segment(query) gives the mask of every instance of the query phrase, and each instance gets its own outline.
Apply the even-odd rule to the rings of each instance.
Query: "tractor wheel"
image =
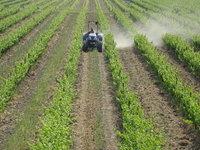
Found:
[[[98,52],[103,52],[103,48],[102,43],[100,44],[98,44],[97,47]]]
[[[82,51],[87,52],[88,52],[88,48],[86,44],[84,44],[82,48]]]

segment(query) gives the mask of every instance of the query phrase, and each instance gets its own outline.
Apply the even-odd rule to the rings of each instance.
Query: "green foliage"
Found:
[[[127,17],[129,16],[127,16],[118,8],[113,6],[111,2],[109,0],[105,0],[106,3],[109,9],[114,15],[115,19],[120,22],[121,25],[129,31],[135,33],[137,33],[137,31],[134,27],[134,25],[132,21]]]
[[[158,52],[156,48],[154,47],[152,43],[150,43],[146,37],[142,35],[137,35],[135,38],[135,45],[138,50],[143,54],[145,58],[148,63],[153,69],[159,77],[164,87],[167,91],[173,95],[175,100],[178,105],[183,111],[189,120],[193,121],[193,122],[199,129],[200,121],[200,107],[199,103],[200,97],[199,93],[195,93],[191,88],[184,84],[184,82],[182,81],[180,76],[174,68],[168,62],[165,56]],[[180,45],[180,47],[181,47],[186,45]],[[176,43],[176,41],[173,42]],[[186,48],[187,50],[187,45]]]
[[[18,6],[14,6],[10,8],[10,7],[7,8],[0,12],[0,18],[3,18],[18,12],[20,9],[20,5],[16,5]]]
[[[97,17],[99,22],[101,26],[101,29],[105,32],[109,31],[110,27],[109,26],[109,22],[107,18],[104,14],[104,13],[101,8],[100,4],[98,0],[95,0],[96,6]]]
[[[197,35],[193,37],[192,41],[196,49],[197,48],[199,51],[200,49],[200,35]]]
[[[28,20],[22,25],[15,29],[15,30],[8,33],[4,36],[0,38],[0,55],[1,55],[9,48],[15,44],[19,42],[20,39],[28,33],[37,25],[43,21],[49,14],[55,10],[56,10],[56,7],[52,6],[45,9],[38,14],[34,16]]]
[[[191,32],[191,30],[196,31],[192,29],[196,29],[199,27],[199,23],[195,22],[199,20],[199,17],[195,17],[195,15],[192,16],[188,14],[190,13],[181,14],[177,13],[184,8],[178,8],[178,10],[172,6],[168,4],[168,6],[165,5],[160,2],[155,3],[150,1],[151,0],[136,0],[134,1],[133,2],[133,6],[136,5],[145,10],[145,14],[146,12],[149,16],[158,21],[159,20],[163,23],[168,22],[168,23],[170,22],[169,26],[174,26],[174,28],[177,28],[177,24],[179,24],[181,27],[182,28],[186,29],[187,27],[188,32]],[[175,1],[174,3],[174,1],[172,2],[173,4],[178,3]]]
[[[67,63],[65,67],[66,68],[65,73],[61,80],[59,82],[58,90],[57,90],[50,107],[46,110],[44,116],[41,121],[42,123],[42,127],[40,128],[37,141],[33,144],[31,145],[31,149],[36,150],[66,150],[70,149],[71,143],[72,145],[71,133],[72,115],[71,117],[72,106],[72,102],[76,95],[75,88],[75,83],[77,79],[78,68],[78,64],[80,55],[80,51],[82,43],[80,39],[82,35],[86,18],[87,6],[88,6],[88,2],[87,0],[84,6],[84,7],[80,12],[79,16],[77,17],[76,24],[73,34],[73,39],[69,51],[67,59]]]
[[[184,40],[180,37],[175,35],[167,34],[166,34],[163,39],[167,47],[175,51],[176,54],[179,60],[180,60],[187,64],[188,67],[192,72],[194,74],[197,76],[199,76],[200,72],[200,53],[194,51],[194,49]]]
[[[0,4],[4,6],[5,7],[11,7],[15,5],[19,4],[23,5],[22,4],[30,3],[30,0],[13,0],[15,1],[11,0],[4,0],[6,1],[1,1]]]
[[[31,15],[36,12],[39,8],[40,4],[41,6],[42,1],[38,1],[40,2],[34,2],[26,6],[23,10],[18,12],[18,13],[15,14],[7,17],[0,20],[0,32],[3,32],[9,27],[23,19]],[[42,9],[53,4],[55,0],[49,3],[47,2],[46,4],[42,5],[42,6],[41,10]]]
[[[17,62],[16,65],[11,74],[5,81],[4,85],[0,85],[2,86],[0,89],[0,110],[2,111],[6,105],[13,93],[18,83],[25,77],[28,72],[30,68],[30,67],[34,65],[36,61],[45,50],[51,38],[54,34],[57,29],[58,29],[60,25],[63,21],[66,16],[67,15],[71,12],[71,8],[69,8],[62,10],[58,15],[58,16],[53,19],[50,25],[46,30],[45,32],[40,35],[35,44],[31,47],[30,48],[24,58]]]
[[[147,22],[147,17],[143,14],[145,13],[142,13],[136,9],[132,9],[127,3],[122,0],[111,0],[113,1],[127,14],[135,21],[138,21],[144,24],[148,23]]]
[[[26,17],[30,15],[37,10],[37,5],[35,4],[30,4],[32,5],[28,5],[28,7],[16,14],[8,17],[1,20],[0,21],[0,32],[2,32],[6,30],[7,28],[16,23],[20,20],[21,20]]]

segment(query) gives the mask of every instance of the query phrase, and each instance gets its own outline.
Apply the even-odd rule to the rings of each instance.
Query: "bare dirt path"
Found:
[[[173,50],[169,50],[166,48],[162,47],[158,47],[159,50],[168,58],[168,62],[177,68],[177,70],[183,79],[186,84],[192,87],[195,91],[200,92],[200,78],[198,79],[192,75],[186,65],[178,60],[176,57],[174,52],[171,51]]]
[[[105,62],[103,53],[99,53],[96,51],[92,51],[87,53],[82,53],[80,61],[79,72],[79,76],[77,84],[77,90],[78,96],[74,103],[73,108],[73,113],[75,121],[73,128],[73,145],[72,149],[77,150],[117,150],[117,136],[116,138],[117,123],[119,119],[118,110],[113,97],[113,93],[112,87],[107,69],[106,62]],[[92,0],[91,1],[89,6],[88,21],[96,21],[95,6]]]
[[[95,111],[97,110],[93,110],[98,108],[96,107],[95,106],[95,102],[98,102],[94,100],[93,101],[91,96],[89,99],[89,96],[88,96],[91,89],[88,88],[89,79],[89,75],[90,71],[88,66],[89,64],[89,55],[85,53],[83,53],[82,57],[83,57],[81,61],[82,61],[81,72],[82,76],[77,87],[78,87],[78,98],[74,104],[74,114],[76,122],[74,125],[74,142],[73,149],[76,150],[80,149],[81,150],[86,150],[86,149],[90,150],[95,149],[95,142],[93,130],[94,126],[95,120],[91,120],[95,118]],[[91,122],[94,121],[94,123]]]
[[[73,150],[104,150],[102,149],[110,150],[114,150],[118,149],[117,146],[117,140],[115,132],[117,128],[117,123],[119,119],[117,112],[117,107],[112,96],[113,91],[110,84],[108,80],[109,76],[106,69],[104,58],[103,54],[96,52],[89,52],[87,53],[83,53],[82,56],[80,68],[79,81],[77,85],[78,91],[78,97],[74,103],[74,114],[76,122],[74,124],[74,139]]]
[[[101,107],[102,113],[102,119],[104,131],[105,139],[106,150],[117,150],[117,144],[116,129],[119,129],[121,125],[121,123],[118,106],[116,105],[118,105],[115,98],[114,100],[114,95],[115,95],[111,84],[110,81],[112,80],[109,73],[108,69],[105,62],[105,58],[103,54],[99,54],[98,58],[99,60],[100,75],[102,80],[101,84],[102,84],[101,88],[102,94],[102,100],[103,98],[102,105],[102,109]]]
[[[27,143],[28,140],[33,140],[37,134],[38,118],[42,114],[44,110],[48,105],[57,86],[56,79],[61,76],[64,70],[63,66],[66,62],[67,50],[70,44],[70,40],[71,38],[70,34],[73,29],[73,24],[76,18],[77,14],[72,14],[66,18],[62,25],[60,29],[57,33],[52,39],[45,54],[39,59],[37,63],[30,71],[27,77],[21,82],[10,103],[6,109],[4,113],[0,114],[0,149],[21,149],[19,150],[27,149],[28,144]]]
[[[130,88],[136,91],[141,101],[143,107],[147,116],[153,118],[157,128],[162,131],[164,131],[165,136],[167,141],[164,149],[168,150],[169,149],[175,149],[196,150],[200,149],[200,142],[199,144],[200,137],[194,129],[194,127],[183,122],[182,116],[178,112],[172,102],[173,99],[166,93],[162,89],[156,82],[156,78],[146,64],[140,54],[138,54],[138,51],[133,48],[129,48],[125,49],[121,49],[120,51],[122,62],[123,62],[125,71],[127,72],[130,78]]]

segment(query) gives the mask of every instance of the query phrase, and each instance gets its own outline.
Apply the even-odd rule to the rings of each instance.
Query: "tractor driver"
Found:
[[[92,27],[91,30],[86,33],[85,36],[86,37],[90,36],[88,35],[95,32],[94,31]]]
[[[94,31],[92,27],[91,30],[87,33],[91,34],[89,33],[94,33]]]

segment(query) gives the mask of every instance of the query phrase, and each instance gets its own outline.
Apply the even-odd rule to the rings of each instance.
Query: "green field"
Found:
[[[200,1],[196,0],[103,0],[0,0],[0,150],[7,150],[141,150],[200,150],[200,145],[200,16]],[[103,37],[103,53],[95,48],[85,52],[83,36],[91,27],[96,32],[100,32]],[[94,24],[87,26],[91,22],[98,22],[98,29]]]

